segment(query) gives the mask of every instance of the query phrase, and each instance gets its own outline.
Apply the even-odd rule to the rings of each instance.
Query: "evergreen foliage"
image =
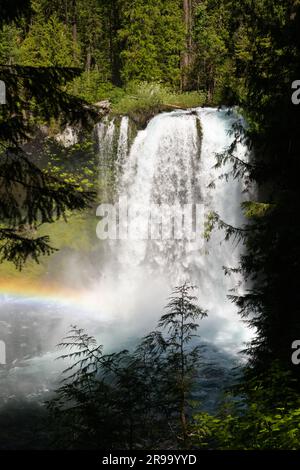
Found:
[[[82,210],[88,206],[94,195],[90,192],[82,192],[76,185],[67,183],[44,172],[29,158],[24,149],[24,144],[30,139],[34,132],[37,120],[48,123],[53,117],[69,123],[81,122],[86,123],[97,116],[96,110],[89,109],[84,107],[84,102],[67,94],[63,89],[63,85],[79,72],[75,69],[39,68],[19,66],[1,66],[0,71],[1,79],[6,83],[6,104],[1,106],[0,125],[1,160],[0,166],[1,184],[1,202],[0,206],[1,228],[1,237],[0,248],[2,259],[7,259],[15,263],[20,269],[29,256],[38,261],[40,255],[50,254],[54,249],[50,247],[48,237],[36,237],[36,230],[39,225],[45,223],[50,223],[61,217],[65,217],[67,210]]]
[[[58,447],[77,448],[127,448],[163,448],[177,442],[178,447],[185,448],[189,447],[189,420],[192,414],[190,404],[197,377],[201,346],[192,344],[198,324],[194,322],[208,315],[196,303],[197,299],[192,293],[195,287],[185,284],[174,289],[156,330],[145,336],[132,354],[127,351],[105,355],[102,346],[80,329],[73,327],[69,335],[59,346],[68,351],[60,357],[71,361],[71,365],[65,370],[66,377],[55,398],[48,403],[54,426],[54,441]]]

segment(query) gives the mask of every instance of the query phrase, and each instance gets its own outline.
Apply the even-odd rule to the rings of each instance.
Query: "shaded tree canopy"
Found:
[[[37,237],[36,230],[40,224],[53,222],[56,218],[65,217],[67,210],[81,210],[87,207],[92,200],[93,194],[88,192],[83,192],[74,185],[63,182],[58,179],[46,174],[29,158],[24,149],[24,145],[35,133],[38,120],[42,122],[49,122],[51,118],[61,119],[62,124],[70,124],[81,123],[85,125],[100,116],[95,109],[86,106],[84,101],[68,94],[63,88],[67,82],[79,73],[79,69],[57,68],[53,67],[45,68],[26,67],[15,65],[1,65],[0,70],[0,79],[6,84],[6,104],[0,106],[0,138],[1,152],[0,171],[1,185],[0,189],[1,195],[0,213],[1,221],[0,233],[1,237],[0,251],[2,260],[6,259],[14,262],[19,269],[30,255],[37,261],[40,255],[50,254],[53,250],[49,243],[48,237]]]

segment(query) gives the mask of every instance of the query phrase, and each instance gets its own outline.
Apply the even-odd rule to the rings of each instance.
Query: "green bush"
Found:
[[[202,93],[194,92],[178,94],[172,91],[172,89],[166,86],[156,82],[131,82],[126,88],[124,96],[114,104],[112,110],[114,114],[120,115],[128,115],[135,121],[142,126],[146,124],[151,117],[160,112],[180,108],[186,109],[203,105],[205,101],[205,97]]]
[[[68,90],[70,93],[83,99],[90,103],[96,103],[103,100],[109,100],[113,103],[121,99],[121,98],[125,93],[122,89],[114,86],[112,84],[109,80],[104,80],[103,73],[97,70],[93,70],[89,72],[85,71],[78,77],[73,80],[68,86]]]
[[[292,378],[289,372],[282,370],[278,364],[274,364],[267,376],[253,378],[238,387],[240,395],[234,395],[228,394],[227,399],[218,413],[214,416],[204,412],[195,415],[191,432],[194,445],[199,448],[235,450],[265,450],[269,449],[288,450],[300,450],[300,402],[297,392],[291,388]]]

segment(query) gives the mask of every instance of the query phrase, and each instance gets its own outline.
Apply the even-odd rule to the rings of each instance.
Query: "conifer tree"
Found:
[[[177,404],[176,404],[181,426],[181,434],[182,444],[185,449],[188,445],[188,414],[189,406],[188,402],[191,395],[191,388],[197,374],[197,368],[199,364],[201,345],[190,346],[190,343],[196,335],[197,330],[199,325],[196,320],[202,319],[207,316],[207,312],[200,308],[196,303],[197,297],[191,293],[196,288],[186,283],[174,289],[166,307],[167,312],[162,316],[157,327],[167,332],[165,339],[166,369],[169,376],[173,375],[173,389],[175,393]]]
[[[146,335],[131,354],[125,350],[110,354],[104,354],[102,346],[80,328],[74,327],[59,346],[67,351],[60,357],[72,362],[64,372],[65,376],[62,386],[57,389],[55,398],[48,403],[52,424],[64,432],[53,432],[55,438],[60,445],[66,445],[70,448],[102,448],[106,445],[113,449],[118,445],[125,449],[144,448],[164,448],[174,445],[185,448],[189,447],[189,418],[191,414],[190,403],[197,376],[201,346],[192,344],[198,327],[197,320],[203,318],[208,314],[196,304],[196,297],[191,294],[194,288],[186,283],[179,287],[175,288],[166,307],[167,312],[160,319],[157,330]]]

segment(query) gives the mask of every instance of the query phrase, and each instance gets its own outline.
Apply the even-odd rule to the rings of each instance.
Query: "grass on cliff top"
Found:
[[[144,82],[140,83],[132,83],[127,86],[123,97],[122,97],[113,104],[112,110],[114,114],[130,114],[138,112],[147,112],[161,108],[191,108],[203,105],[206,100],[205,94],[197,92],[176,93],[172,92],[169,88],[159,83],[151,83]]]
[[[187,109],[202,106],[206,101],[206,97],[204,93],[200,93],[195,91],[183,93],[175,93],[161,84],[157,83],[133,83],[126,87],[126,88],[123,96],[112,104],[112,114],[117,115],[128,115],[140,127],[144,127],[153,116],[163,111],[169,111],[175,109]]]
[[[81,76],[76,78],[68,87],[69,92],[84,99],[90,103],[95,103],[106,100],[111,101],[112,114],[117,115],[130,115],[134,117],[138,114],[154,114],[162,110],[181,108],[186,109],[201,106],[207,101],[205,93],[196,91],[181,93],[176,92],[166,85],[155,82],[131,82],[122,88],[113,86],[109,81],[104,81],[100,73],[96,71],[91,71],[90,73],[84,72]]]

